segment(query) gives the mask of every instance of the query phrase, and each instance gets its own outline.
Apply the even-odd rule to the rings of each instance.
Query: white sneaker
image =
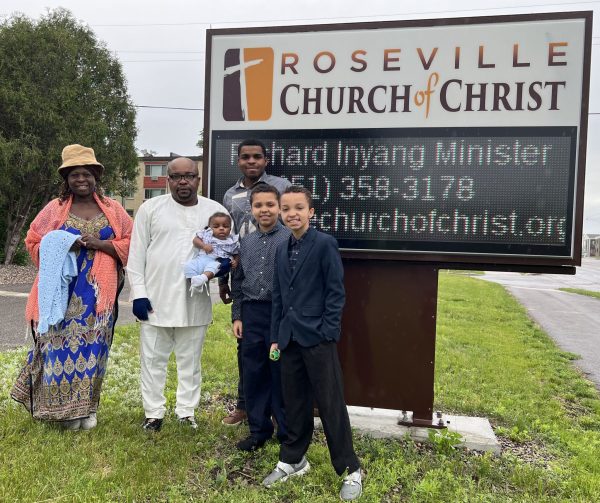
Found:
[[[360,467],[359,469],[351,473],[344,477],[340,492],[340,499],[343,501],[350,501],[355,500],[359,498],[362,492],[362,475]]]
[[[290,477],[303,475],[309,471],[310,465],[304,456],[298,464],[290,464],[279,461],[273,471],[263,480],[262,484],[268,488],[276,482],[284,482]]]
[[[95,428],[97,425],[97,418],[96,413],[92,413],[87,417],[82,419],[81,422],[81,429],[84,430],[89,430]]]
[[[71,431],[76,431],[80,429],[81,425],[81,419],[75,419],[73,420],[69,420],[63,421],[61,422],[61,426],[65,429]]]

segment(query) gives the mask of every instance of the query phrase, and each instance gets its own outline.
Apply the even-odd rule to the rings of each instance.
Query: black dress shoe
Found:
[[[155,418],[145,418],[144,423],[143,421],[142,428],[145,430],[159,432],[162,426],[163,419]]]
[[[259,440],[254,437],[250,436],[238,442],[236,445],[237,448],[243,451],[252,452],[264,446],[266,440]]]

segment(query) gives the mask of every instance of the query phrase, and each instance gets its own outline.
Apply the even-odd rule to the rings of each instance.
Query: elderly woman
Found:
[[[96,160],[93,149],[69,144],[62,152],[63,163],[57,170],[64,180],[60,196],[47,204],[34,219],[27,234],[25,244],[39,271],[28,299],[26,318],[32,330],[34,345],[11,393],[12,397],[26,407],[35,419],[59,421],[69,430],[90,429],[97,425],[96,413],[113,333],[118,293],[123,283],[123,268],[126,264],[133,222],[119,203],[102,195],[99,183],[105,167]],[[70,259],[72,273],[65,272]],[[60,307],[61,294],[64,299],[62,313]]]

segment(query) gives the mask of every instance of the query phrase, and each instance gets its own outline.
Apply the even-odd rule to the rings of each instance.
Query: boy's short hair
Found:
[[[266,148],[264,144],[260,141],[255,139],[248,139],[241,141],[237,148],[237,151],[238,157],[240,156],[242,147],[247,146],[257,146],[261,147],[264,157],[268,157]]]
[[[232,221],[231,216],[226,213],[222,212],[215,212],[209,217],[208,224],[209,228],[214,218],[226,218],[229,222],[230,226],[232,225]]]
[[[310,208],[308,209],[313,208],[313,203],[312,194],[309,190],[302,186],[296,185],[292,185],[288,187],[283,191],[282,195],[284,195],[288,193],[300,193],[304,194],[307,200],[309,207]]]
[[[280,201],[280,194],[278,190],[272,185],[264,183],[260,183],[254,187],[251,191],[250,196],[250,203],[252,206],[254,195],[260,193],[274,193],[279,205]]]

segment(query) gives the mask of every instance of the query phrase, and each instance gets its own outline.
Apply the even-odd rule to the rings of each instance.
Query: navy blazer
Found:
[[[293,334],[295,339],[301,346],[310,347],[325,341],[339,341],[341,318],[345,300],[345,293],[343,279],[343,267],[336,240],[331,236],[318,231],[310,227],[301,246],[294,272],[291,271],[288,253],[289,239],[278,246],[275,257],[275,268],[273,280],[272,301],[271,342],[278,343],[280,350],[286,349]]]

